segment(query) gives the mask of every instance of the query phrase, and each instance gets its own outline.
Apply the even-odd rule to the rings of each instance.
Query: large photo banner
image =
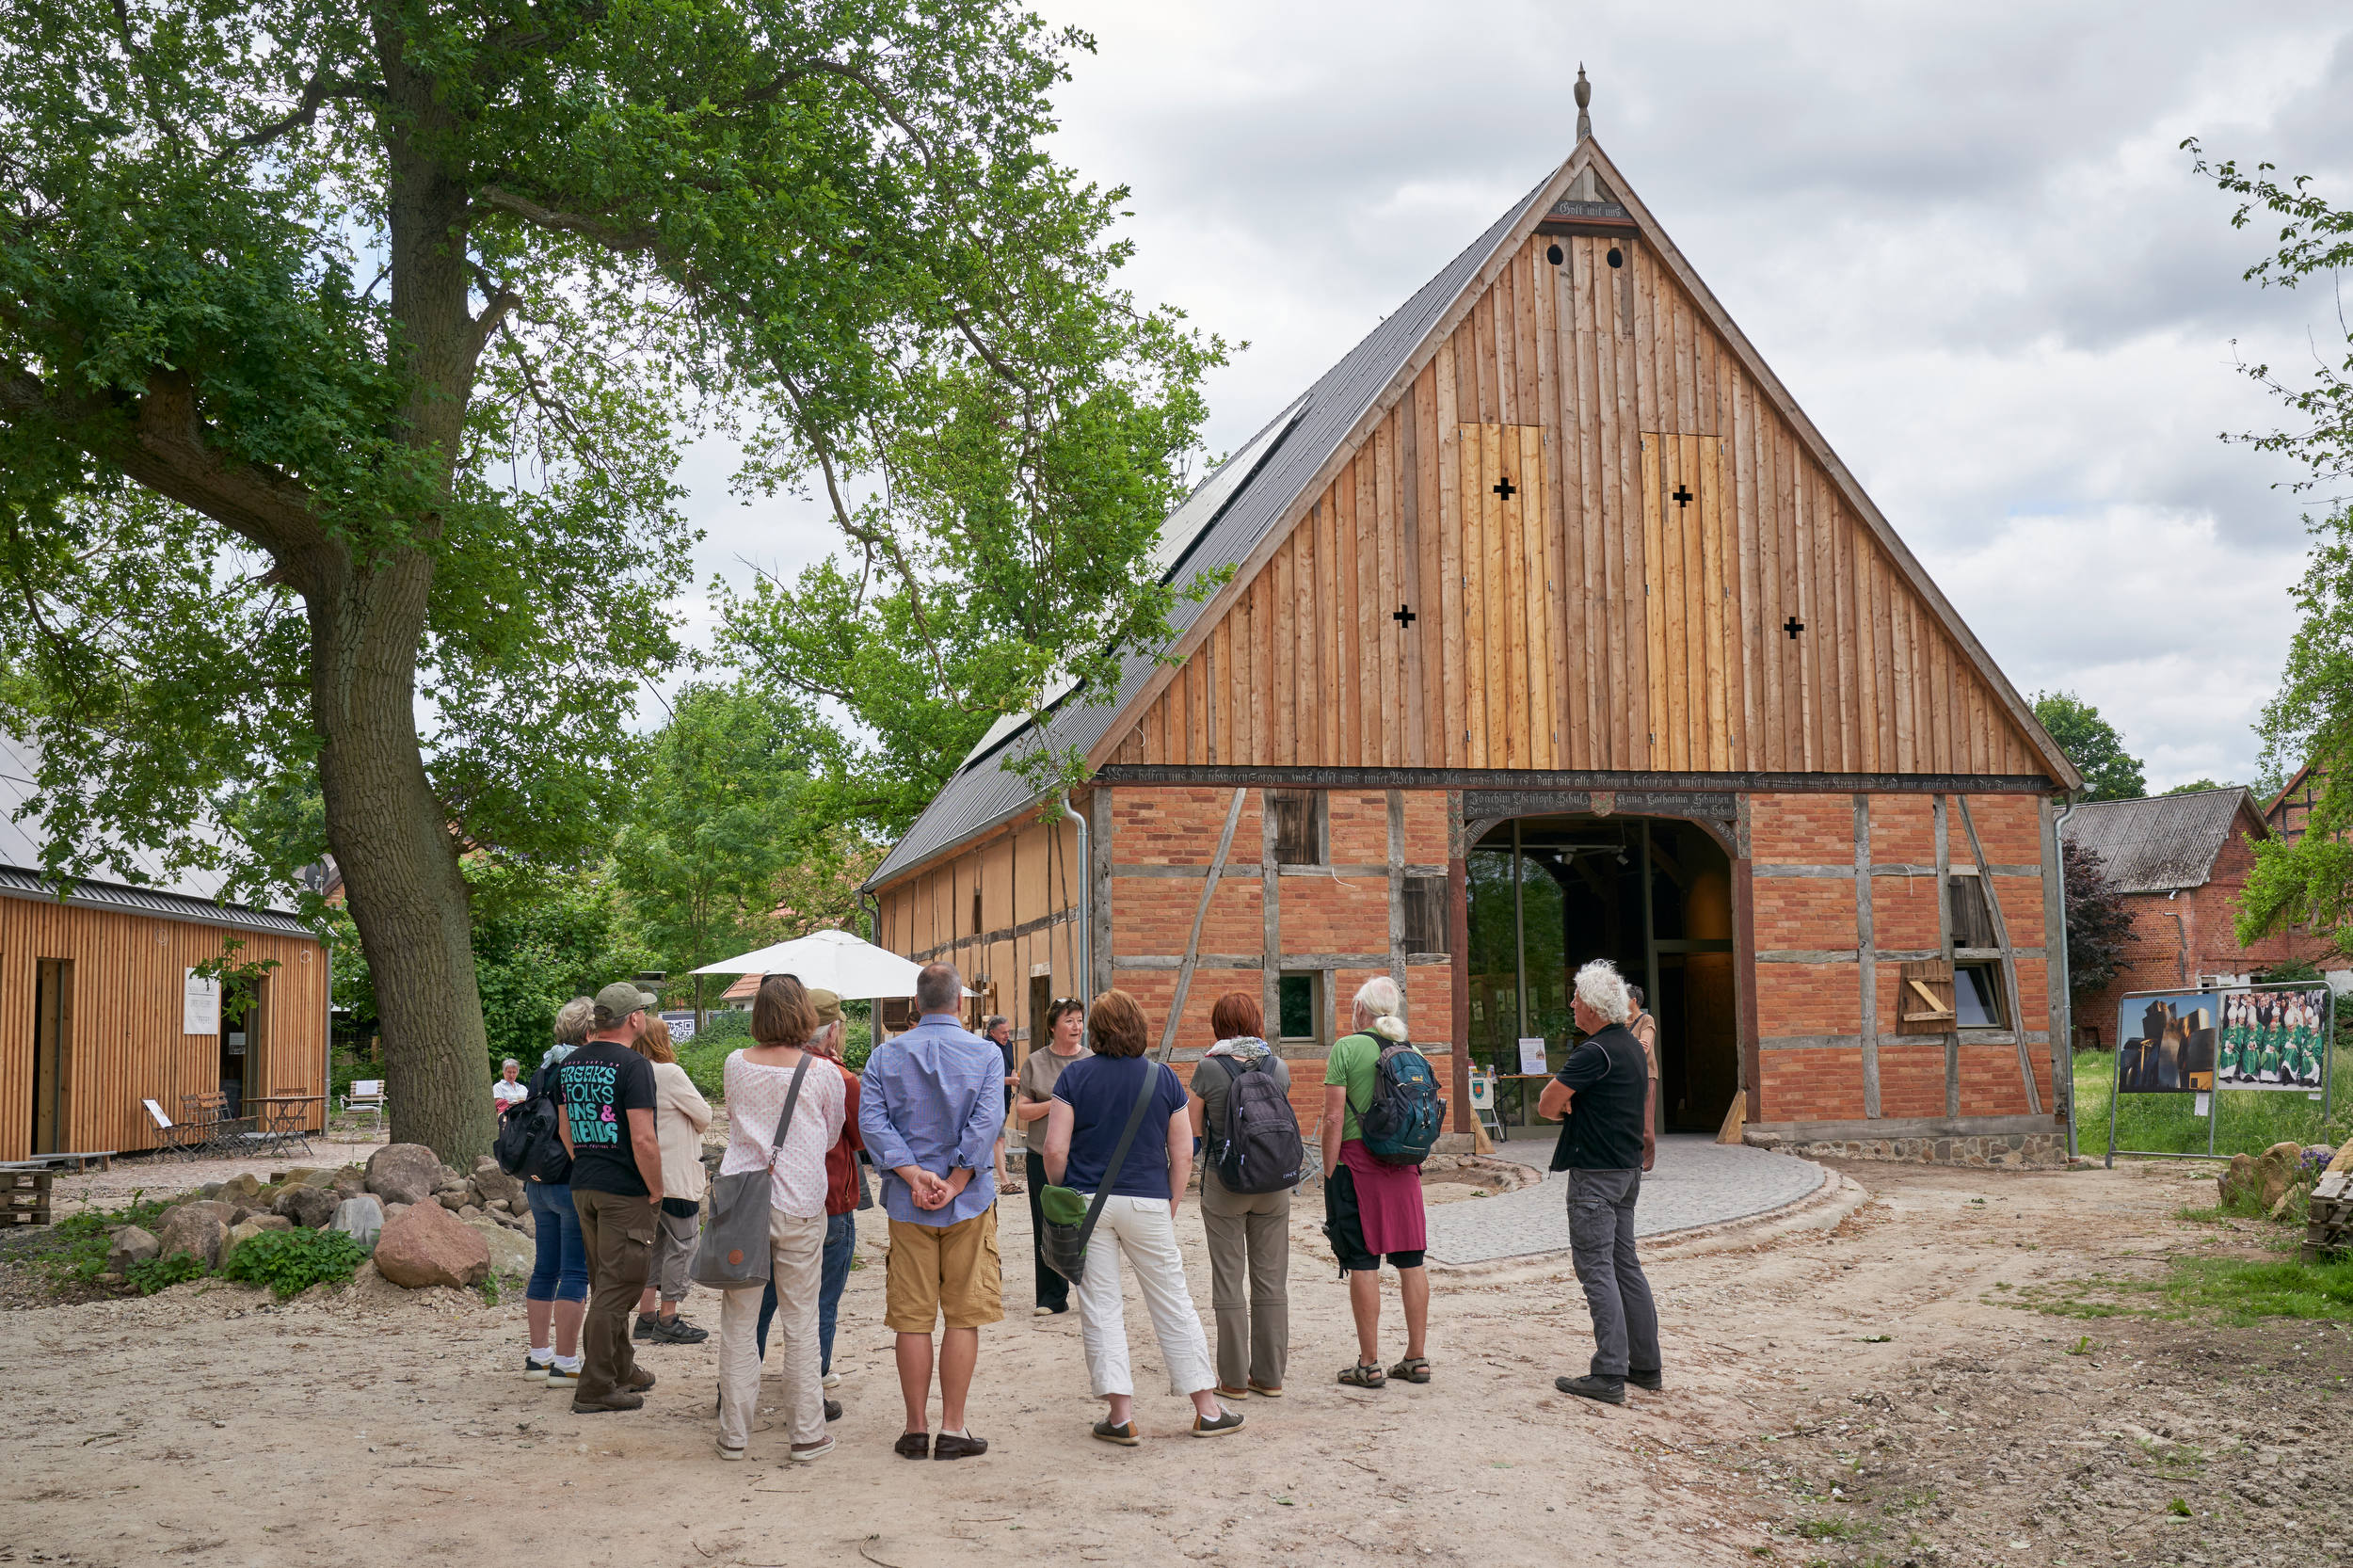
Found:
[[[2216,1085],[2219,1000],[2213,992],[2128,995],[2119,1005],[2118,1092],[2146,1094],[2186,1094],[2210,1092]]]
[[[2236,1089],[2313,1091],[2322,1088],[2330,1018],[2330,994],[2327,989],[2259,990],[2250,988],[2223,991],[2217,996],[2221,1022],[2216,1078],[2219,1086]]]

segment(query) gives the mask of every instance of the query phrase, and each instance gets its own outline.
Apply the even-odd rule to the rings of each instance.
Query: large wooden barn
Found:
[[[18,743],[0,738],[0,1161],[73,1151],[136,1151],[158,1145],[158,1129],[142,1102],[152,1098],[175,1121],[183,1119],[183,1095],[225,1094],[232,1113],[253,1114],[248,1098],[268,1093],[317,1096],[299,1110],[309,1129],[323,1128],[328,1079],[328,962],[320,941],[289,912],[225,904],[214,877],[170,874],[135,852],[118,855],[148,880],[135,886],[126,866],[78,883],[63,902],[41,875],[40,823],[14,817],[31,792],[32,760]],[[277,964],[255,979],[191,984],[188,970],[232,952],[239,964]]]
[[[1363,979],[1385,971],[1404,984],[1415,1034],[1451,1074],[1455,1128],[1467,1132],[1472,1067],[1498,1072],[1505,1120],[1519,1119],[1523,1041],[1561,1061],[1575,968],[1605,955],[1648,989],[1660,1020],[1666,1127],[1716,1132],[1737,1095],[1748,1124],[1791,1142],[1913,1157],[2041,1159],[2065,1146],[2066,1020],[2054,816],[2080,777],[1887,521],[1591,136],[1557,169],[1229,459],[1168,520],[1158,564],[1172,581],[1231,565],[1233,579],[1204,605],[1180,609],[1174,665],[1139,658],[1108,705],[1064,698],[1046,718],[1044,744],[1080,748],[1095,771],[1067,821],[1000,764],[1042,737],[1011,721],[990,733],[872,877],[882,941],[913,957],[952,959],[1025,1038],[1053,996],[1119,984],[1162,1020],[1173,1061],[1197,1060],[1215,997],[1236,987],[1261,996],[1287,1055],[1321,1056]],[[1298,1103],[1320,1106],[1320,1078],[1300,1075]]]

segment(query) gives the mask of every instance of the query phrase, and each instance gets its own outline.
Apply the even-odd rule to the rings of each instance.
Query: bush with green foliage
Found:
[[[152,1295],[176,1285],[202,1277],[208,1272],[202,1259],[191,1254],[180,1253],[134,1264],[126,1275],[130,1284],[143,1295]]]
[[[152,1229],[173,1199],[144,1200],[143,1192],[135,1191],[131,1204],[118,1210],[85,1209],[58,1220],[52,1225],[37,1265],[53,1284],[88,1283],[104,1271],[113,1230],[129,1224]]]
[[[354,1237],[340,1231],[293,1228],[262,1232],[244,1240],[225,1259],[219,1271],[224,1277],[242,1283],[267,1287],[282,1301],[315,1284],[348,1281],[368,1254]]]

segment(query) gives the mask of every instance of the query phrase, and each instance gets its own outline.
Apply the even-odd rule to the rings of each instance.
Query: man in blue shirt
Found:
[[[987,1443],[968,1432],[964,1407],[977,1359],[979,1327],[1002,1320],[992,1153],[1004,1120],[1002,1060],[996,1046],[965,1029],[955,1016],[964,987],[952,966],[934,963],[919,973],[915,997],[921,1016],[918,1026],[874,1048],[862,1074],[859,1121],[869,1157],[880,1170],[889,1234],[885,1322],[896,1335],[896,1359],[907,1420],[894,1451],[911,1459],[957,1459],[985,1453]],[[944,1320],[938,1354],[942,1415],[936,1444],[930,1437],[928,1416],[935,1326]]]

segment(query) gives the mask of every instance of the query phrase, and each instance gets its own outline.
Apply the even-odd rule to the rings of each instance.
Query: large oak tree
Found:
[[[104,836],[230,865],[248,888],[286,872],[200,829],[232,798],[316,786],[377,996],[398,1138],[424,1142],[459,1165],[488,1144],[488,1074],[460,856],[471,852],[548,867],[592,853],[613,822],[638,687],[678,656],[665,601],[681,585],[690,540],[672,477],[680,443],[715,424],[743,443],[752,488],[807,486],[845,531],[840,584],[854,619],[866,566],[919,581],[925,541],[982,520],[1006,549],[1045,529],[1068,569],[1024,580],[1041,642],[1000,653],[993,701],[1015,707],[1043,676],[1156,641],[1166,593],[1133,566],[1172,495],[1199,419],[1198,371],[1219,351],[1112,286],[1124,249],[1106,236],[1125,193],[1085,185],[1039,151],[1065,56],[1087,41],[988,0],[50,0],[0,11],[0,717],[38,741],[51,869],[62,877],[104,860]],[[942,609],[901,595],[888,609],[913,626]]]

